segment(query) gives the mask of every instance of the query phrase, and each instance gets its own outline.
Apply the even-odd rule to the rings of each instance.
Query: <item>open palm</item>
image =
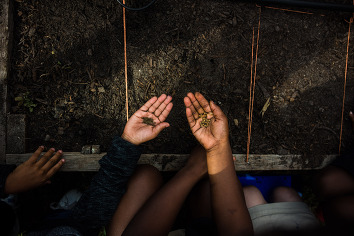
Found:
[[[154,97],[148,101],[137,111],[133,115],[128,121],[123,132],[122,137],[128,141],[136,145],[149,141],[156,137],[164,128],[169,127],[169,123],[164,122],[169,114],[173,106],[171,102],[172,98],[171,96],[167,96],[164,94],[159,97],[160,98]]]
[[[184,100],[186,108],[186,114],[189,125],[193,134],[200,143],[207,151],[211,149],[223,141],[228,140],[228,126],[226,117],[219,107],[212,102],[209,103],[204,97],[203,95],[197,92],[196,94],[188,93]],[[207,118],[211,121],[208,127],[201,126],[202,119],[200,115],[204,114],[207,113]]]

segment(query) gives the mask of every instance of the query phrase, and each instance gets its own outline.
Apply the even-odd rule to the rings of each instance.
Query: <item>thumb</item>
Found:
[[[169,123],[165,122],[161,123],[155,126],[154,129],[154,133],[157,135],[164,129],[170,126]]]
[[[216,105],[213,101],[210,101],[210,107],[213,114],[215,118],[219,118],[219,119],[224,116],[225,116],[220,107]]]

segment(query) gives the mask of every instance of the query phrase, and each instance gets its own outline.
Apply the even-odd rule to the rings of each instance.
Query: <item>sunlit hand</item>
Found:
[[[169,123],[164,122],[169,114],[173,106],[171,101],[173,97],[162,94],[159,98],[155,97],[152,98],[147,102],[137,111],[133,115],[128,121],[124,129],[122,136],[122,138],[133,144],[138,145],[153,139],[164,129],[169,127]]]
[[[211,101],[210,103],[205,99],[203,95],[196,91],[195,95],[189,92],[184,99],[184,101],[186,108],[186,116],[193,134],[200,143],[206,150],[207,152],[213,149],[221,144],[227,143],[229,134],[227,118],[219,107],[215,103]],[[202,118],[200,117],[203,113],[207,113],[207,119],[210,119],[210,123],[208,127],[202,127],[201,124]]]
[[[50,183],[50,179],[61,167],[64,164],[65,160],[61,158],[62,154],[61,150],[57,151],[53,157],[52,156],[55,152],[54,148],[52,148],[42,156],[39,159],[39,157],[45,147],[41,146],[35,152],[28,160],[20,165],[7,177],[4,191],[6,194],[10,194],[22,192]]]

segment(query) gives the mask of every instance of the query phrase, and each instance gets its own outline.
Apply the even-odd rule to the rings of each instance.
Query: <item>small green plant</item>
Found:
[[[106,232],[105,227],[102,227],[101,231],[99,232],[98,236],[106,236],[107,235]]]
[[[23,105],[24,107],[28,108],[30,112],[33,112],[34,107],[38,106],[36,105],[30,97],[29,95],[30,93],[28,92],[23,93],[21,96],[19,96],[15,97],[15,101],[17,102],[17,106],[19,107]]]

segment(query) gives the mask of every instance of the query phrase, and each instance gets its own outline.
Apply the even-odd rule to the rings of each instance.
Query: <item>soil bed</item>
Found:
[[[15,6],[15,40],[13,52],[12,75],[9,85],[12,113],[27,113],[29,120],[29,151],[33,151],[38,145],[53,146],[68,151],[80,151],[83,145],[100,144],[106,150],[113,135],[121,133],[126,122],[122,9],[117,2],[100,0],[90,1],[75,0],[67,1],[25,1],[17,0]],[[130,115],[152,96],[165,93],[173,96],[174,107],[167,121],[172,125],[158,137],[145,145],[145,153],[188,153],[196,143],[188,127],[182,98],[190,91],[199,91],[220,105],[229,120],[231,142],[234,153],[246,153],[251,56],[252,29],[256,35],[260,8],[252,4],[223,1],[202,0],[181,2],[174,0],[159,1],[147,10],[138,12],[127,11],[127,35],[129,106]],[[262,7],[251,146],[251,153],[319,155],[338,153],[348,27],[351,14],[316,10],[311,15],[276,10]],[[350,46],[347,94],[345,114],[351,109],[354,93],[351,79],[353,71],[353,47]],[[342,142],[345,150],[352,147],[352,135],[349,118],[345,115]],[[269,98],[270,105],[262,117],[260,112]],[[17,102],[21,96],[24,103]]]

